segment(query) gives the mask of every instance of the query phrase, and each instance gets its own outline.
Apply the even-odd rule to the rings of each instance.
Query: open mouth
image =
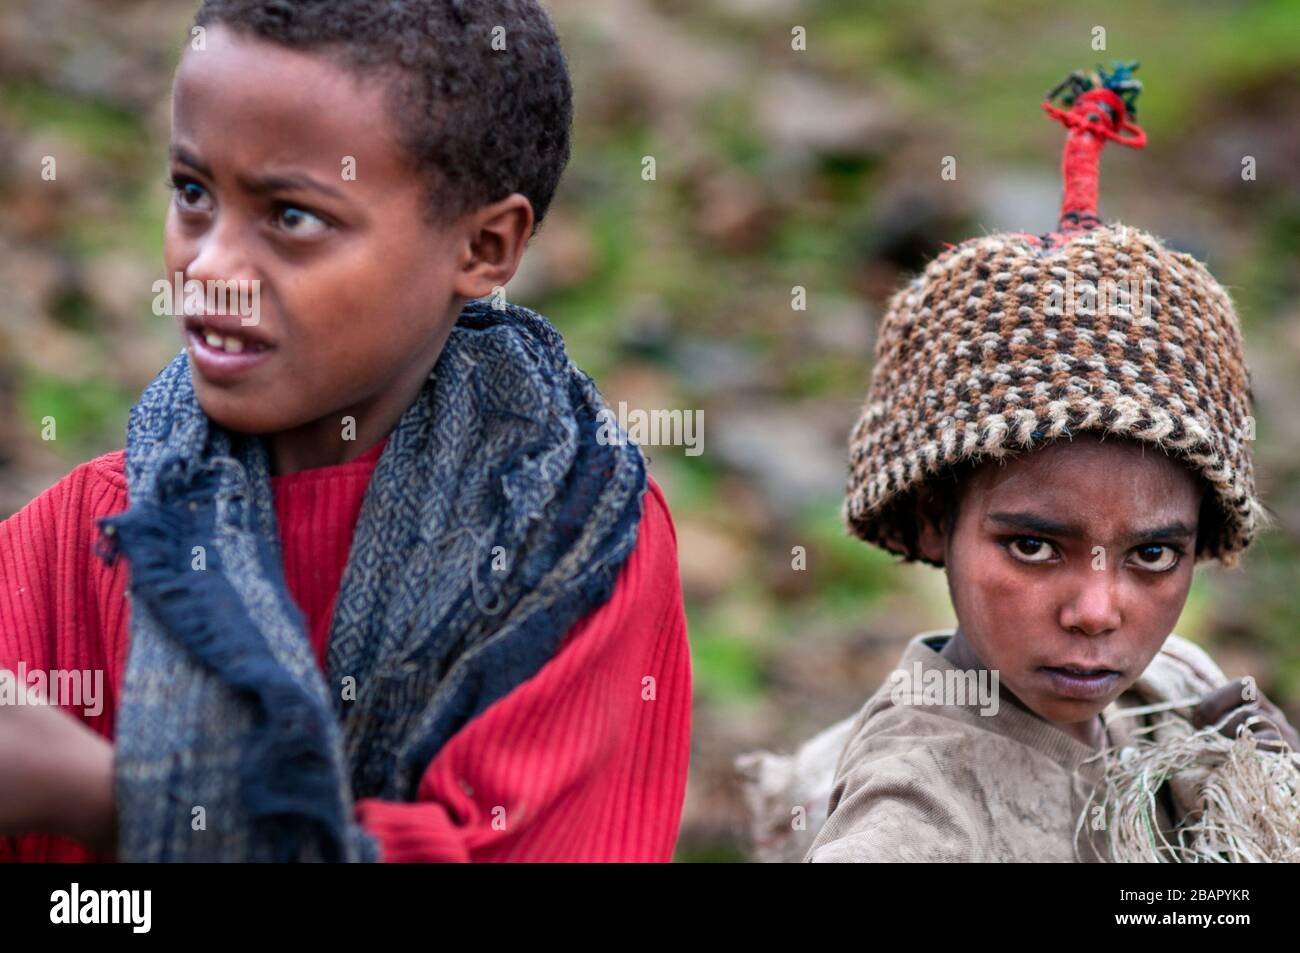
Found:
[[[192,329],[193,337],[198,338],[211,349],[229,354],[252,353],[268,350],[266,344],[235,334],[221,334],[209,329]]]
[[[205,379],[214,384],[233,384],[271,359],[275,350],[274,346],[235,332],[221,332],[202,326],[188,326],[186,333],[188,348],[195,370]]]
[[[274,344],[260,328],[244,324],[243,318],[219,314],[186,314],[183,319],[183,325],[189,339],[195,346],[204,345],[211,351],[226,354],[252,354],[272,349]]]

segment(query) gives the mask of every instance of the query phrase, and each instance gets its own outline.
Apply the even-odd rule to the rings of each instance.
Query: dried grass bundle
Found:
[[[1102,807],[1105,839],[1111,862],[1300,862],[1300,756],[1282,741],[1269,740],[1263,748],[1250,727],[1268,720],[1254,715],[1239,728],[1236,738],[1225,737],[1219,729],[1240,711],[1230,711],[1216,724],[1197,730],[1185,718],[1167,718],[1158,725],[1136,729],[1134,743],[1101,751],[1104,776],[1078,820],[1075,842],[1098,806]],[[1192,789],[1196,804],[1177,824],[1172,842],[1158,824],[1157,795],[1163,784],[1176,778]],[[1200,699],[1194,698],[1119,710],[1113,717],[1130,717],[1196,705]],[[1146,736],[1162,728],[1159,741]]]

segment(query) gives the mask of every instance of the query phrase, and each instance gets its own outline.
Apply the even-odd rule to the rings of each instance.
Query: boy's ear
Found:
[[[945,563],[945,556],[947,533],[944,523],[944,501],[928,486],[924,484],[917,489],[915,496],[916,544],[924,558],[941,565]]]
[[[468,214],[464,220],[466,241],[462,254],[462,264],[457,276],[455,292],[466,299],[482,298],[492,294],[495,288],[505,286],[515,274],[534,225],[534,214],[530,201],[521,193],[512,193],[506,197]]]

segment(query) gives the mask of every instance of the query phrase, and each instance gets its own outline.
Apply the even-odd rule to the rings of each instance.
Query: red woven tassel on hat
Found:
[[[1113,73],[1099,67],[1094,74],[1075,71],[1048,93],[1041,106],[1049,115],[1067,128],[1068,134],[1062,157],[1063,195],[1057,237],[1063,239],[1074,233],[1092,229],[1101,224],[1098,208],[1100,154],[1109,140],[1138,150],[1146,145],[1146,133],[1132,121],[1136,114],[1136,99],[1142,84],[1131,76],[1139,65],[1135,62],[1127,64],[1115,63]],[[1055,105],[1057,99],[1066,109]]]

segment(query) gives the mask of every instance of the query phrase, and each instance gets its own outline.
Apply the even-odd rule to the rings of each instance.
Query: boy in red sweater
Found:
[[[670,860],[680,819],[689,747],[690,670],[671,519],[635,445],[602,437],[605,405],[545,320],[501,297],[548,206],[570,152],[571,84],[548,16],[531,0],[457,2],[206,0],[175,76],[170,157],[175,195],[165,227],[165,270],[186,293],[176,323],[185,346],[132,410],[126,449],[86,463],[0,526],[0,671],[0,860]],[[70,699],[64,689],[99,672],[103,697]],[[253,312],[230,304],[251,287]]]

